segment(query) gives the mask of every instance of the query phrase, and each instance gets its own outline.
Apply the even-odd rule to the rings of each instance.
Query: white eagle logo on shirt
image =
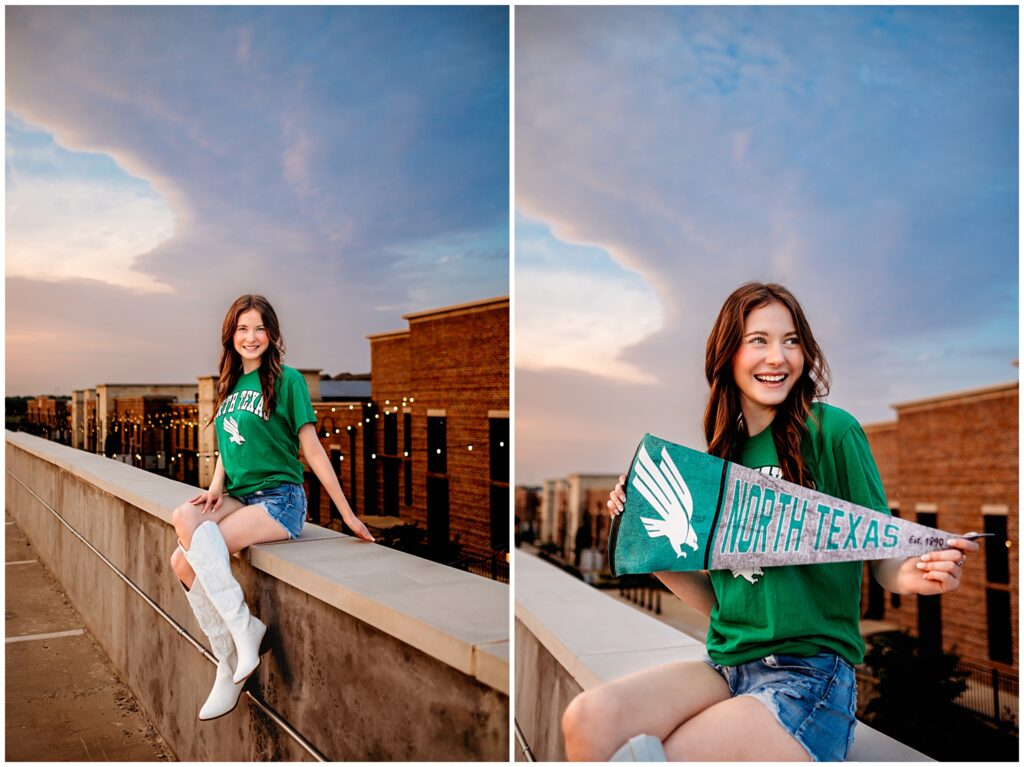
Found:
[[[693,500],[686,483],[664,447],[661,452],[661,464],[657,466],[642,444],[632,483],[659,515],[661,519],[640,518],[650,538],[667,537],[678,558],[688,555],[682,548],[686,545],[695,551],[699,549],[696,535],[691,524]]]
[[[755,567],[753,568],[737,569],[731,570],[734,578],[741,577],[745,578],[749,583],[754,584],[758,582],[758,577],[763,576],[765,571],[760,567]]]
[[[239,445],[245,442],[245,438],[240,434],[237,422],[233,417],[224,418],[223,425],[224,430],[231,436],[231,442]]]

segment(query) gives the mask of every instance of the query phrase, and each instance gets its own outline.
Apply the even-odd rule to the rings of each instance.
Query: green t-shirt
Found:
[[[286,483],[302,484],[304,480],[303,466],[298,457],[298,431],[305,423],[316,423],[316,417],[305,380],[295,368],[283,366],[282,374],[276,384],[276,404],[273,415],[268,417],[264,409],[263,395],[258,370],[242,375],[233,390],[219,407],[215,420],[219,451],[227,477],[226,493],[238,497]]]
[[[739,572],[724,570],[708,572],[718,601],[711,614],[706,650],[716,664],[736,665],[773,654],[808,656],[824,651],[833,651],[855,665],[863,661],[865,647],[859,628],[863,562],[835,563],[761,568]],[[823,403],[814,403],[808,423],[809,435],[801,449],[819,491],[888,514],[888,506],[867,439],[858,422],[847,412]],[[738,463],[776,477],[782,477],[770,427],[746,440]]]

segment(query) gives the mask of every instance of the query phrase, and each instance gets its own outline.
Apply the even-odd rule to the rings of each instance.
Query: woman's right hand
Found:
[[[223,498],[223,491],[215,488],[210,489],[196,496],[188,501],[194,505],[203,504],[202,514],[204,514],[217,511],[221,506]]]
[[[607,504],[611,516],[615,516],[623,511],[626,498],[625,490],[626,476],[621,474],[614,489],[610,492]]]

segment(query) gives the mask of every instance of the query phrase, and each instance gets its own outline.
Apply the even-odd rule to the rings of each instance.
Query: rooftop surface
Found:
[[[6,738],[5,757],[7,761],[167,761],[176,759],[111,665],[110,661],[89,633],[77,612],[71,607],[62,588],[36,556],[36,552],[18,526],[8,517],[5,523],[5,590]]]

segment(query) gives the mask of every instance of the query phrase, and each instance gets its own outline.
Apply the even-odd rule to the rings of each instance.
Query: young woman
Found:
[[[572,760],[699,760],[772,761],[843,760],[852,741],[856,707],[856,684],[853,665],[862,662],[865,648],[859,630],[862,562],[766,568],[753,583],[729,571],[656,574],[669,589],[688,604],[710,616],[705,661],[679,662],[638,672],[579,695],[568,707],[562,720],[568,755]],[[828,393],[830,371],[797,300],[782,285],[750,283],[738,288],[724,303],[706,345],[706,374],[711,390],[703,421],[709,453],[887,514],[888,507],[866,437],[857,422],[847,412],[813,400]],[[958,539],[946,550],[907,559],[871,561],[872,574],[886,589],[899,594],[941,594],[957,588],[967,552],[979,550],[975,542]],[[613,514],[623,511],[626,477],[622,475],[607,504]]]
[[[355,536],[372,543],[373,537],[350,508],[315,431],[316,418],[304,378],[298,371],[282,364],[284,345],[275,311],[263,296],[243,295],[232,304],[223,323],[220,369],[214,418],[219,454],[210,488],[175,509],[172,519],[180,544],[171,557],[172,568],[183,585],[190,604],[218,662],[214,686],[198,717],[204,721],[225,715],[235,708],[245,682],[260,663],[260,646],[267,627],[249,612],[241,588],[231,573],[230,555],[255,543],[297,538],[302,529],[306,514],[302,464],[298,457],[299,448]]]

